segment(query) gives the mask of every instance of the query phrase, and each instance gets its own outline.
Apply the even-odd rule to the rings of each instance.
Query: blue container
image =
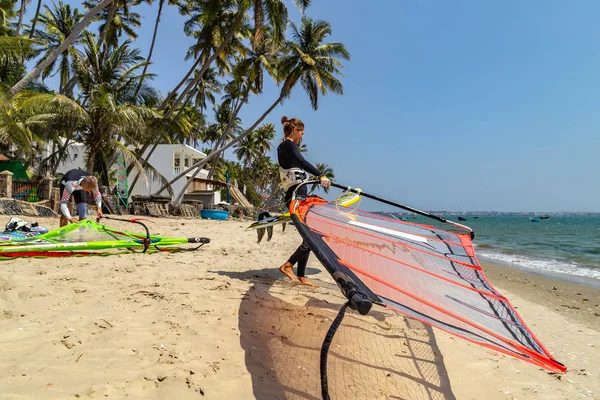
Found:
[[[203,219],[222,220],[226,220],[229,216],[229,211],[217,210],[202,209],[201,211],[200,209],[200,215]]]

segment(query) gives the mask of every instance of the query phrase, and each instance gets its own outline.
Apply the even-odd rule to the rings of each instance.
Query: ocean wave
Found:
[[[486,251],[484,248],[484,251],[478,251],[478,255],[490,259],[490,261],[498,261],[503,264],[513,264],[519,267],[532,269],[536,270],[567,274],[575,276],[592,278],[596,279],[600,279],[600,266],[584,266],[575,262],[568,262],[557,260],[549,260],[537,259],[520,254],[509,254],[502,252]]]

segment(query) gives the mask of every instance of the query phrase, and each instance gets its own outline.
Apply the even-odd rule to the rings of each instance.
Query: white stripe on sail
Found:
[[[423,237],[419,236],[382,227],[364,223],[356,221],[348,221],[349,224],[360,227],[366,229],[382,233],[393,236],[410,240],[418,242],[427,243],[427,239]]]

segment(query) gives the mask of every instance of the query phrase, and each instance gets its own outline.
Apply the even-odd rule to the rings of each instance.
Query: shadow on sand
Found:
[[[291,288],[288,282],[280,280],[279,272],[270,268],[240,273],[217,271],[212,272],[253,283],[242,299],[239,312],[239,327],[241,344],[245,351],[246,366],[252,377],[254,395],[256,399],[321,399],[319,372],[319,357],[322,341],[343,300],[340,295],[337,304],[318,297],[333,297],[302,287]],[[330,348],[328,367],[329,391],[332,399],[356,399],[455,400],[441,355],[430,327],[378,307],[372,310],[369,316],[361,316],[356,312],[349,310]],[[323,292],[340,293],[335,285],[318,280]],[[295,289],[294,304],[277,297],[285,292],[287,298]]]

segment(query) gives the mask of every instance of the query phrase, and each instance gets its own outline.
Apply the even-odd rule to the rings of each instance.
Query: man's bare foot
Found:
[[[305,277],[300,277],[298,278],[301,284],[304,285],[312,287],[317,287],[319,286],[315,284],[310,281]]]
[[[293,270],[293,266],[290,262],[286,262],[279,268],[280,272],[287,276],[287,277],[293,281],[298,281],[298,279]]]

